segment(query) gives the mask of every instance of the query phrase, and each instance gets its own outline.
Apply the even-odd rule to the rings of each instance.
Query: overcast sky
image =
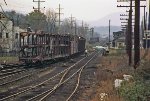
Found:
[[[46,9],[53,8],[56,12],[58,7],[59,3],[63,9],[62,8],[62,13],[64,13],[65,14],[61,17],[70,17],[71,15],[71,14],[75,17],[80,20],[88,21],[92,21],[100,19],[104,17],[105,16],[109,15],[109,14],[118,12],[125,11],[125,9],[117,8],[117,4],[121,5],[119,4],[121,3],[117,3],[117,0],[45,0],[45,2],[43,3],[41,3],[41,8],[45,7],[45,10],[44,9],[42,10],[43,12],[46,11]],[[3,0],[0,0],[0,4],[2,5],[5,10],[15,10],[24,13],[28,13],[32,11],[33,11],[33,6],[36,7],[37,7],[37,3],[34,3],[33,0],[6,0],[7,4],[9,5],[5,6]]]

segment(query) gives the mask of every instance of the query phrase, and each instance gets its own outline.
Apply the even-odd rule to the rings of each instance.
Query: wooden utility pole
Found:
[[[60,33],[60,26],[62,21],[61,20],[61,14],[64,14],[62,13],[61,12],[61,11],[63,8],[62,9],[59,3],[58,13],[56,13],[58,16],[58,22],[57,20],[58,24],[59,29],[58,27],[58,33]]]
[[[146,30],[146,23],[147,13],[146,15],[145,6],[144,9],[144,30]]]
[[[110,24],[111,20],[109,20],[109,45],[108,43],[109,47],[108,47],[110,50]]]
[[[116,7],[130,7],[129,14],[130,15],[120,14],[120,16],[129,16],[129,18],[127,19],[119,19],[122,20],[127,20],[128,21],[126,26],[125,24],[126,30],[126,53],[127,53],[129,58],[128,61],[129,66],[131,66],[132,62],[132,0],[130,0],[130,6],[120,6],[122,5]],[[121,22],[124,23],[126,22]]]
[[[35,1],[33,0],[33,2],[37,2],[38,3],[38,7],[36,8],[33,7],[33,9],[38,11],[39,13],[41,9],[41,7],[40,6],[42,2],[46,2],[44,1],[40,1],[42,0]],[[44,8],[45,8],[45,7],[44,6]]]
[[[71,27],[70,25],[71,31],[72,35],[73,33],[72,32],[74,19],[76,17],[71,16],[73,15],[71,13],[70,21]]]
[[[77,24],[76,19],[74,23],[75,23],[75,35],[77,35]]]
[[[140,25],[140,7],[144,7],[144,10],[146,6],[140,6],[140,1],[147,1],[145,0],[120,0],[117,2],[125,2],[130,1],[130,6],[116,6],[119,7],[130,7],[129,14],[128,24],[127,37],[127,52],[129,56],[129,65],[131,65],[132,61],[132,7],[135,7],[135,19],[134,23],[135,21],[134,34],[134,65],[135,69],[140,60],[140,38],[139,38],[140,36],[139,31],[140,33],[139,29]],[[135,1],[135,6],[132,5],[132,1]]]
[[[59,3],[58,13],[55,14],[58,14],[58,18],[59,28],[62,21],[61,20],[61,14],[64,14],[62,13],[61,12],[61,11],[63,8],[62,9]]]
[[[129,14],[128,27],[128,35],[129,33],[128,37],[129,51],[128,56],[129,54],[129,66],[131,66],[132,62],[132,0],[130,0],[130,7]]]
[[[85,37],[84,34],[85,33],[84,28],[84,23],[82,19],[82,26],[81,31],[82,37]]]
[[[89,29],[88,26],[85,26],[85,37],[87,40],[87,34]]]
[[[140,0],[136,0],[135,3],[135,20],[134,35],[134,68],[136,69],[139,64],[140,60]]]
[[[38,12],[39,14],[41,11],[41,3],[46,2],[44,1],[39,0],[37,1],[34,0],[32,1],[38,3],[38,7],[37,8],[33,7],[34,11]],[[40,27],[39,24],[40,26],[40,20],[44,20],[38,16],[38,18],[33,20],[37,20],[37,24],[38,22],[37,27],[39,28],[35,29],[36,31],[41,28]],[[45,7],[44,6],[44,8],[45,8]]]
[[[148,14],[149,18],[148,16],[148,23],[149,21],[148,26],[148,30],[150,30],[150,0],[149,1],[149,16]]]

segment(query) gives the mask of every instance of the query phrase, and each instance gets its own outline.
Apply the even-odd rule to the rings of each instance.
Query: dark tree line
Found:
[[[75,34],[75,22],[73,23],[71,23],[70,19],[65,18],[59,27],[58,25],[58,21],[57,23],[58,19],[56,14],[57,13],[53,10],[50,9],[46,11],[46,14],[45,14],[41,12],[35,11],[37,10],[30,12],[31,13],[25,15],[25,14],[18,13],[14,11],[6,11],[5,13],[9,19],[13,21],[14,26],[18,26],[23,29],[26,29],[27,27],[31,27],[32,31],[40,30],[44,30],[46,32],[52,33],[54,34],[60,32],[58,33],[67,34]],[[86,31],[85,30],[85,29],[80,26],[79,27],[76,23],[77,27],[76,25],[76,34],[80,34]]]

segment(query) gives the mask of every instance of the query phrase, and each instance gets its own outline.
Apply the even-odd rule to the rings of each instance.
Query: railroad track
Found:
[[[15,74],[19,74],[26,71],[26,69],[24,69],[25,65],[21,64],[23,65],[19,64],[21,65],[17,64],[12,64],[8,65],[9,64],[5,65],[1,65],[2,68],[0,68],[0,80],[2,80],[15,75]]]
[[[2,87],[7,85],[10,84],[11,84],[18,81],[28,78],[38,73],[43,72],[49,69],[50,68],[45,68],[47,69],[38,70],[40,71],[35,70],[29,71],[25,69],[15,71],[8,73],[11,74],[0,78],[1,81],[5,81],[1,83],[0,84],[0,88],[2,85]],[[13,78],[10,80],[11,79],[5,80],[7,78]],[[8,74],[7,72],[6,74]],[[13,79],[14,78],[16,79]]]
[[[1,69],[0,74],[0,87],[8,84],[16,81],[21,79],[20,75],[28,71],[29,70],[24,69],[24,66],[20,67],[19,68],[19,64],[18,67],[14,65],[15,66],[10,67],[12,66],[6,67]],[[14,78],[16,79],[13,79]]]
[[[26,78],[34,75],[35,74],[49,70],[49,68],[45,68],[41,70],[37,71],[39,70],[30,70],[30,71],[26,69],[23,69],[26,67],[15,68],[11,67],[13,68],[10,67],[8,68],[0,71],[3,71],[5,73],[0,73],[0,87],[3,86],[10,84],[14,82],[16,82],[20,80],[22,80]]]
[[[54,76],[46,80],[41,83],[40,83],[37,85],[35,85],[24,90],[13,95],[6,97],[2,99],[0,99],[1,100],[9,99],[9,98],[20,95],[20,94],[29,92],[30,90],[30,93],[39,93],[38,90],[41,92],[43,92],[30,98],[28,97],[31,96],[27,94],[27,96],[23,97],[23,99],[22,98],[18,100],[22,100],[25,101],[26,100],[28,101],[37,100],[37,98],[42,97],[40,100],[42,101],[43,100],[48,96],[50,96],[53,92],[66,83],[70,80],[76,75],[78,74],[79,75],[78,78],[78,84],[76,84],[77,86],[75,91],[74,89],[74,91],[70,96],[68,99],[70,99],[73,95],[77,89],[78,88],[81,74],[84,68],[96,55],[97,54],[93,55],[95,56],[91,55],[93,57],[89,57],[91,56],[82,59],[73,65],[59,73],[58,73]],[[51,85],[50,88],[52,89],[47,90],[47,87],[46,90],[44,89],[41,90],[43,91],[40,90],[43,85]],[[88,58],[90,59],[88,59],[89,61],[84,62],[86,63],[81,62],[85,59]],[[71,70],[75,68],[76,65],[76,67],[75,71],[70,72]],[[78,68],[79,65],[78,65],[80,62],[80,66],[82,64],[81,68]],[[55,80],[55,82],[53,81],[51,80]],[[68,74],[68,78],[67,76]],[[56,82],[57,80],[57,84]],[[43,96],[44,94],[44,98]],[[56,78],[57,77],[59,78]]]
[[[2,65],[6,67],[1,68],[0,73],[0,81],[3,81],[1,82],[3,83],[0,82],[0,86],[2,86],[6,85],[10,83],[12,83],[16,81],[18,81],[25,78],[30,76],[36,73],[36,71],[35,69],[35,73],[31,73],[26,69],[23,69],[28,66],[21,64],[23,65],[19,65],[15,64],[14,65],[12,64],[10,65]],[[27,74],[22,76],[20,75],[24,73],[28,72],[30,73]],[[14,77],[15,75],[15,78],[16,79],[12,79],[12,77]],[[42,71],[38,71],[41,72],[45,70],[40,70]],[[20,77],[16,77],[18,74],[19,76]],[[8,79],[8,80],[5,79],[9,78]],[[23,67],[18,67],[21,66]]]
[[[17,68],[13,68],[15,69],[3,70],[4,71],[0,73],[0,78],[4,77],[7,78],[5,76],[13,75],[17,73],[19,73],[25,71],[26,71],[26,70],[22,68],[22,69]]]
[[[82,66],[73,73],[70,73],[72,74],[68,76],[70,77],[65,78],[65,77],[68,73],[70,70],[70,69],[66,71],[62,77],[61,78],[58,84],[57,84],[52,88],[40,94],[38,94],[38,95],[31,98],[25,101],[34,101],[32,100],[39,101],[47,101],[45,100],[49,97],[58,89],[70,80],[77,75],[77,82],[75,87],[74,88],[73,92],[71,92],[69,96],[66,100],[67,101],[69,101],[73,96],[77,90],[79,86],[81,75],[82,72],[85,67],[97,54],[96,54],[90,58],[86,63],[85,62],[83,66]],[[42,96],[43,95],[45,96]],[[40,97],[41,96],[43,97]],[[37,99],[38,98],[40,99]]]
[[[21,67],[25,67],[27,65],[23,64],[0,64],[0,72],[6,71],[10,71]]]
[[[5,73],[1,74],[0,79],[1,80],[11,77],[15,75],[20,74],[27,71],[28,70],[22,69],[24,70],[19,70],[8,73]]]
[[[41,83],[37,84],[33,86],[33,85],[29,87],[25,87],[23,88],[27,88],[23,90],[15,93],[11,95],[6,96],[1,99],[0,100],[1,101],[3,101],[11,98],[18,95],[28,91],[36,88],[51,80],[60,75],[70,68],[71,68],[76,64],[82,60],[84,59],[85,58],[82,59],[73,65],[66,69],[58,73],[54,76],[46,80]],[[15,82],[15,80],[12,81]]]

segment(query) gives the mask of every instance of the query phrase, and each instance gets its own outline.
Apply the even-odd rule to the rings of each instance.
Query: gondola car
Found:
[[[49,61],[63,59],[63,58],[67,58],[74,55],[74,54],[78,54],[84,52],[85,48],[85,39],[76,35],[62,34],[64,35],[56,34],[51,34],[45,33],[42,31],[38,31],[40,32],[21,32],[20,35],[20,49],[19,60],[25,63],[41,63]]]

